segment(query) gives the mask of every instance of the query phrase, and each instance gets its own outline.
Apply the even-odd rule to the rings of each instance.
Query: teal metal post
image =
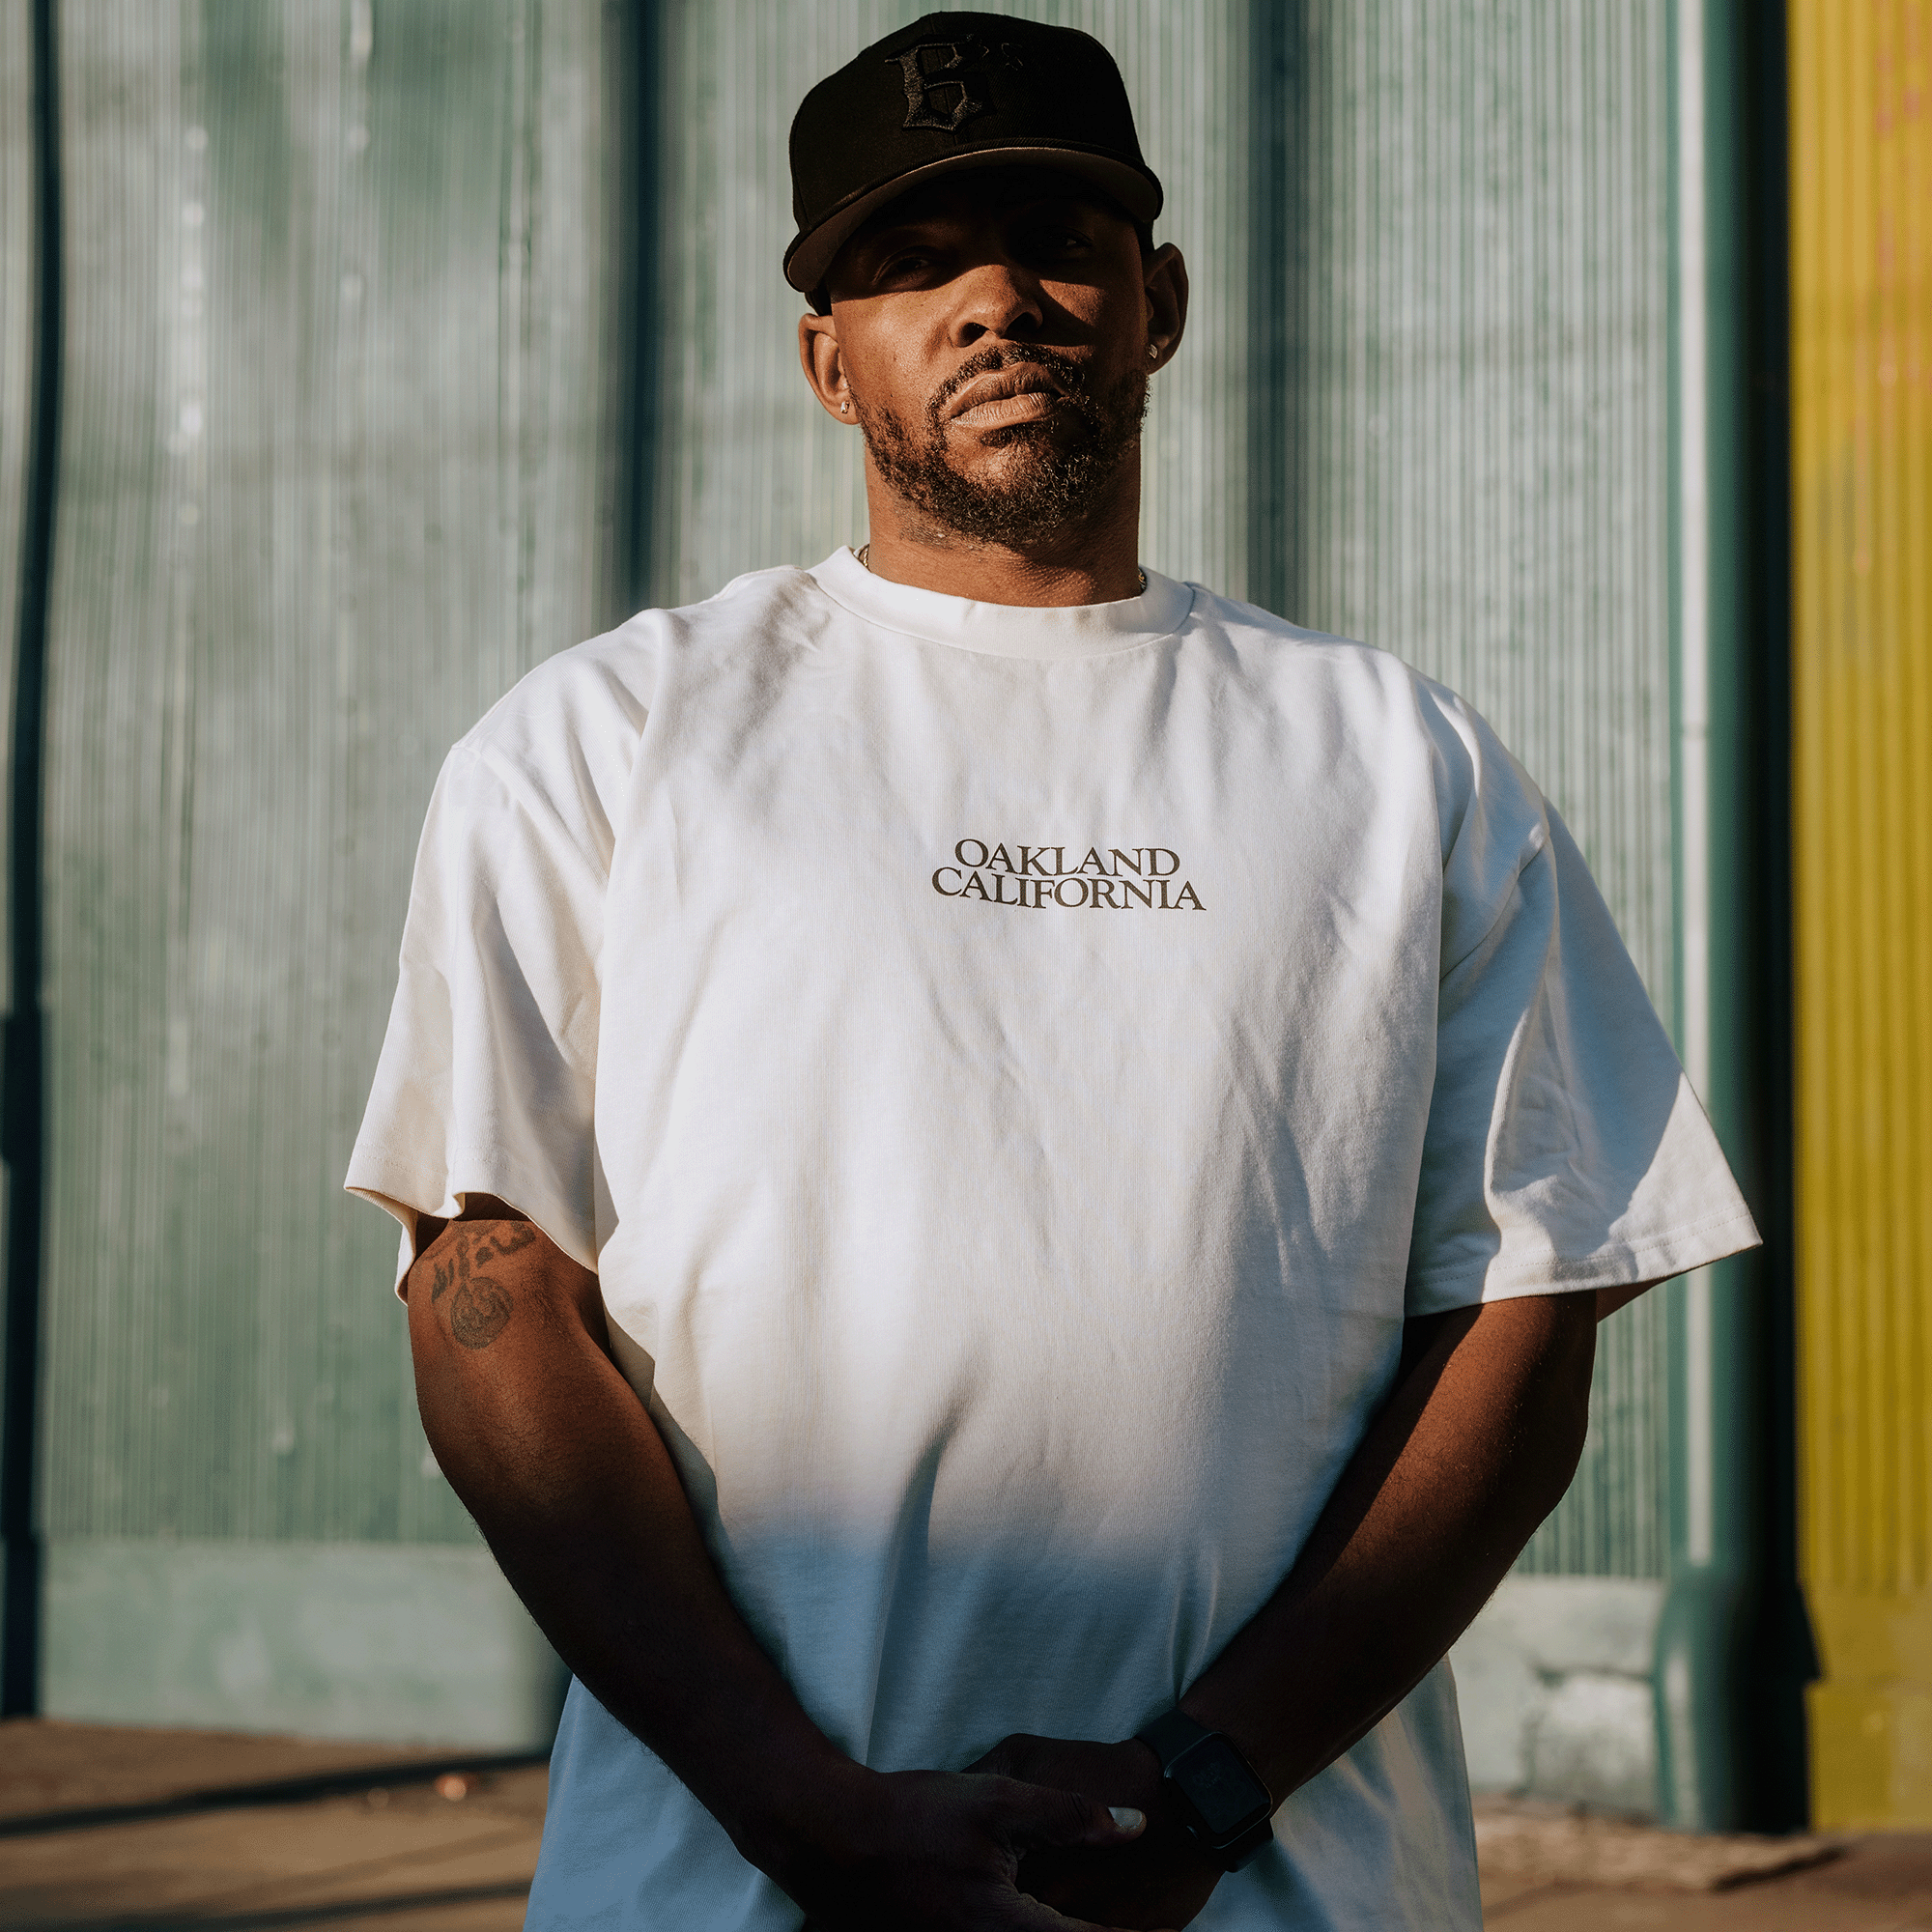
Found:
[[[0,1718],[34,1714],[40,1707],[43,1595],[42,1548],[37,1520],[44,1119],[42,985],[43,771],[45,732],[46,654],[58,469],[64,286],[55,0],[37,0],[31,11],[34,137],[36,304],[33,392],[14,673],[8,868],[12,1008],[4,1024],[4,1078],[0,1078],[0,1155],[7,1167],[4,1310],[0,1310]]]
[[[1737,127],[1730,9],[1722,0],[1677,0],[1672,13],[1673,163],[1673,529],[1679,1040],[1687,1066],[1735,1164],[1740,1145],[1737,963],[1742,827],[1737,822],[1738,618],[1736,440],[1738,346],[1736,219],[1728,164]],[[1738,1729],[1751,1563],[1747,1453],[1748,1261],[1730,1261],[1671,1283],[1667,1290],[1670,1441],[1669,1585],[1658,1631],[1654,1684],[1658,1722],[1660,1816],[1689,1831],[1735,1829],[1744,1819],[1747,1780]]]
[[[1810,1672],[1809,1644],[1796,1585],[1790,1463],[1788,614],[1781,9],[1733,0],[1677,0],[1673,13],[1673,528],[1679,1039],[1686,1064],[1752,1206],[1767,1245],[1672,1283],[1666,1292],[1670,1469],[1668,1585],[1654,1654],[1659,1810],[1664,1824],[1693,1831],[1787,1828],[1804,1822],[1801,1682]]]

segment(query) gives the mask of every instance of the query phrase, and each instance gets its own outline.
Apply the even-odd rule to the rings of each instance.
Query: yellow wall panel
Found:
[[[1791,7],[1796,931],[1803,1570],[1825,1673],[1811,1703],[1814,1813],[1821,1827],[1932,1828],[1932,0],[1793,0]]]

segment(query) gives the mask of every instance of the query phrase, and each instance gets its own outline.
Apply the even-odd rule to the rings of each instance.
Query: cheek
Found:
[[[846,377],[853,391],[872,410],[884,410],[904,420],[922,416],[947,367],[944,331],[922,328],[914,318],[895,319],[894,327],[855,330],[846,341],[843,358]]]
[[[1141,365],[1146,354],[1149,325],[1148,306],[1142,286],[1136,281],[1129,285],[1063,284],[1049,291],[1094,351],[1095,373],[1103,382]]]

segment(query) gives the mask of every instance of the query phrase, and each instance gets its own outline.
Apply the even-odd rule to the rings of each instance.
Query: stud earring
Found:
[[[1150,342],[1148,349],[1149,358],[1157,360],[1160,353],[1159,346],[1155,343]]]
[[[845,399],[841,399],[838,406],[841,413],[846,413],[849,410],[849,400]]]

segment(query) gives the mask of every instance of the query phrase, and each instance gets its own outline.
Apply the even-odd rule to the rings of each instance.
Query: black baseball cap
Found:
[[[787,283],[808,296],[818,290],[838,248],[878,208],[935,176],[955,170],[1037,164],[1075,174],[1098,185],[1139,223],[1152,223],[1163,204],[1162,186],[1142,156],[1124,86],[1113,57],[1097,40],[1079,31],[984,12],[932,13],[872,45],[810,90],[793,120],[789,143],[797,233],[782,263]]]

